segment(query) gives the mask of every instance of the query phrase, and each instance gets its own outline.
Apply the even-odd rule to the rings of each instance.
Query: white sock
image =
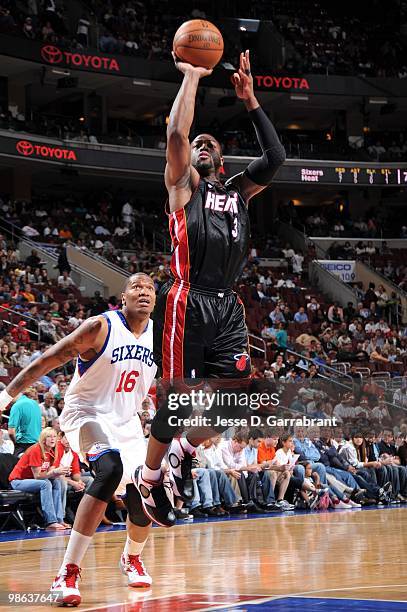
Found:
[[[124,555],[126,559],[129,555],[134,555],[139,556],[141,553],[147,540],[143,542],[138,542],[131,540],[129,536],[127,536],[126,543],[124,549]]]
[[[142,468],[142,478],[148,481],[155,482],[160,480],[162,476],[162,472],[161,467],[157,469],[153,469],[149,468],[146,464]]]
[[[92,536],[86,536],[72,529],[68,544],[62,564],[59,571],[58,575],[62,575],[65,571],[67,564],[74,564],[80,567],[83,558],[92,539]]]
[[[188,438],[181,438],[180,441],[182,448],[187,452],[192,455],[196,452],[197,446],[192,445],[187,439]]]

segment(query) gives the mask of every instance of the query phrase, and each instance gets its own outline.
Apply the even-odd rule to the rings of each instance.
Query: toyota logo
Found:
[[[21,140],[23,141],[19,141],[16,145],[17,152],[25,156],[29,156],[33,154],[34,150],[34,146],[28,141]]]
[[[46,62],[52,64],[59,64],[63,59],[63,55],[61,50],[54,46],[49,45],[42,47],[41,52],[42,59]]]

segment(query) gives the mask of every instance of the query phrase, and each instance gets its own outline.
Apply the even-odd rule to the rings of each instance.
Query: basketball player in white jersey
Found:
[[[21,371],[0,395],[0,411],[4,409],[17,395],[43,375],[77,357],[75,373],[65,396],[65,406],[61,416],[61,425],[73,450],[91,464],[96,478],[80,502],[64,559],[50,591],[62,593],[62,603],[75,606],[81,602],[79,589],[80,565],[93,536],[105,513],[107,504],[117,489],[125,487],[126,495],[125,500],[128,511],[126,544],[120,560],[121,571],[127,576],[129,587],[149,587],[152,581],[141,560],[140,556],[152,525],[142,510],[139,494],[131,482],[131,476],[135,469],[145,461],[146,446],[139,417],[137,412],[148,392],[156,373],[152,350],[153,336],[151,315],[155,302],[155,289],[152,279],[144,273],[136,273],[129,278],[122,294],[122,309],[86,319],[76,330],[47,350],[43,355]],[[175,523],[175,516],[168,516],[169,523]]]

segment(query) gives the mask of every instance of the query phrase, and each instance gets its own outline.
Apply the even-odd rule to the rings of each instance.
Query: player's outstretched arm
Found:
[[[19,373],[7,387],[0,394],[0,413],[5,409],[16,396],[36,381],[42,376],[54,369],[63,365],[79,355],[86,354],[86,358],[91,359],[102,347],[107,334],[107,323],[105,317],[92,317],[83,322],[80,327],[45,351],[43,355],[31,363]]]
[[[263,153],[261,157],[252,161],[243,173],[232,178],[229,182],[237,184],[240,192],[246,201],[266,188],[271,182],[273,177],[278,169],[284,162],[286,158],[286,154],[272,123],[259,104],[254,94],[253,79],[251,73],[249,51],[240,54],[240,64],[238,72],[234,73],[232,78],[237,96],[243,100],[256,131],[257,137]]]
[[[193,190],[199,182],[199,174],[191,165],[191,156],[189,138],[190,130],[193,122],[196,96],[199,81],[202,77],[210,75],[213,71],[199,67],[195,67],[190,64],[178,61],[173,53],[176,66],[184,75],[182,85],[172,107],[167,128],[167,140],[165,182],[169,195],[169,203],[171,212],[184,207],[189,200]]]

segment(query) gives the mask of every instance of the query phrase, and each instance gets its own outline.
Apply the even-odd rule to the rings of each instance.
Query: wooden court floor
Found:
[[[152,589],[146,593],[127,588],[124,577],[118,572],[118,561],[125,537],[125,531],[109,531],[97,533],[83,563],[81,590],[83,600],[79,610],[111,610],[115,612],[154,610],[161,612],[218,609],[232,610],[238,595],[243,600],[267,597],[269,605],[260,609],[274,609],[271,599],[289,596],[378,600],[377,611],[382,610],[379,601],[390,600],[401,602],[407,600],[407,508],[362,511],[356,510],[242,519],[179,525],[171,529],[155,528],[142,556],[154,582]],[[45,591],[49,588],[63,555],[67,537],[55,536],[0,543],[0,576],[1,610],[12,610],[5,602],[8,592],[31,592]],[[24,605],[12,607],[21,610],[44,610],[44,606]],[[203,594],[193,603],[188,604],[185,594]],[[235,609],[247,610],[244,606]]]

